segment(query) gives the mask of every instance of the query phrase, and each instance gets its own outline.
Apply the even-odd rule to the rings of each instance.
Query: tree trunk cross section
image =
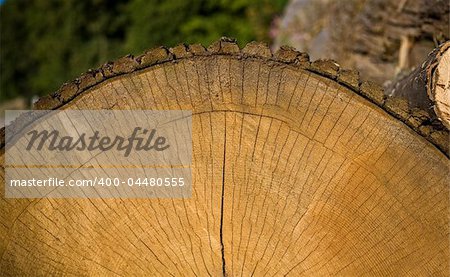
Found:
[[[130,72],[107,79],[74,96],[69,96],[60,109],[116,109],[193,110],[193,193],[189,199],[0,199],[0,275],[167,275],[177,276],[306,275],[390,275],[439,276],[449,274],[449,211],[448,159],[442,151],[411,128],[341,82],[314,72],[284,63],[262,58],[241,58],[231,55],[206,55],[162,63]],[[225,40],[219,51],[234,51]],[[145,59],[164,60],[156,54]],[[279,59],[290,59],[280,53]],[[59,93],[58,100],[67,97]],[[5,179],[2,169],[0,179]]]

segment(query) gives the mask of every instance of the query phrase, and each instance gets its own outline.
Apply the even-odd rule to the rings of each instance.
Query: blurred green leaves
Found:
[[[269,41],[269,27],[273,17],[281,12],[287,0],[185,0],[82,0],[7,0],[0,8],[0,102],[20,95],[28,98],[34,95],[43,95],[55,90],[64,82],[72,79],[91,68],[97,67],[108,60],[114,59],[129,53],[138,54],[146,49],[160,45],[173,46],[181,42],[209,44],[222,36],[235,37],[241,45],[253,40]]]

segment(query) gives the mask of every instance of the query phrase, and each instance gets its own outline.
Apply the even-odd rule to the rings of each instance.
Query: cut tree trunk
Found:
[[[223,39],[205,49],[199,45],[181,45],[172,49],[158,48],[136,58],[129,56],[90,72],[37,103],[37,109],[118,109],[193,110],[193,191],[190,199],[0,199],[0,275],[195,275],[199,276],[280,275],[384,275],[445,276],[449,270],[449,235],[448,132],[429,124],[426,115],[417,110],[410,110],[403,100],[385,97],[380,87],[370,83],[359,84],[357,73],[341,69],[331,61],[308,62],[307,55],[283,47],[273,55],[267,46],[252,42],[242,50],[231,40]]]

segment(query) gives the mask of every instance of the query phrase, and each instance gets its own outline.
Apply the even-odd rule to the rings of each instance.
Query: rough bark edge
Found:
[[[55,110],[68,103],[85,91],[111,78],[168,62],[204,56],[222,55],[234,57],[238,59],[251,58],[287,64],[336,81],[375,104],[397,119],[404,123],[417,133],[422,136],[438,148],[445,156],[450,157],[449,148],[449,130],[438,120],[432,117],[427,111],[416,108],[411,109],[406,99],[386,96],[383,91],[383,87],[373,82],[361,82],[358,71],[342,69],[334,60],[319,60],[310,62],[308,53],[300,52],[289,46],[283,46],[273,54],[267,44],[259,42],[250,42],[244,48],[240,49],[235,39],[223,37],[206,48],[199,44],[186,45],[181,44],[172,48],[161,47],[153,48],[138,56],[128,55],[111,62],[106,63],[97,69],[90,70],[71,82],[65,83],[55,92],[40,98],[34,105],[34,110]],[[32,115],[27,115],[19,117],[7,127],[14,126],[12,130],[23,129],[23,122]],[[5,140],[5,128],[1,128],[0,133],[0,148],[4,152]]]

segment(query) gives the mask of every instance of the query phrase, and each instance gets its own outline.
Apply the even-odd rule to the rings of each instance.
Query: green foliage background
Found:
[[[0,102],[20,95],[28,98],[34,95],[43,95],[55,90],[64,82],[75,78],[90,68],[94,68],[107,61],[129,53],[138,54],[149,48],[161,45],[173,46],[181,42],[209,44],[222,36],[235,37],[241,45],[253,40],[270,42],[269,27],[274,16],[282,12],[287,0],[139,0],[7,0],[0,8]]]

